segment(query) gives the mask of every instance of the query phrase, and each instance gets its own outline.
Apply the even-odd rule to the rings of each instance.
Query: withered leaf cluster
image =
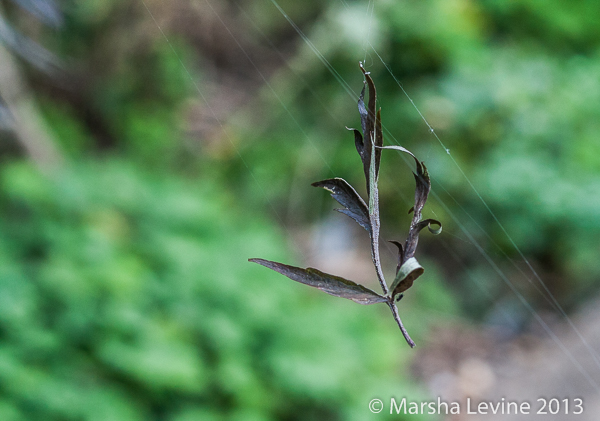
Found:
[[[367,204],[352,186],[342,178],[332,178],[313,183],[314,187],[321,187],[329,191],[331,195],[342,207],[336,210],[349,216],[368,232],[371,240],[371,253],[377,277],[383,292],[380,294],[352,281],[311,268],[300,268],[258,258],[248,260],[269,268],[284,275],[293,280],[319,289],[331,295],[349,299],[360,304],[386,303],[390,308],[396,321],[409,345],[414,348],[415,344],[406,331],[399,316],[396,303],[424,271],[414,256],[417,247],[420,231],[426,227],[434,234],[439,234],[442,228],[441,223],[433,219],[422,220],[422,210],[427,200],[431,185],[429,176],[424,163],[418,160],[412,152],[400,146],[383,146],[383,137],[381,121],[381,109],[376,109],[376,88],[370,75],[360,63],[360,68],[363,73],[365,81],[358,103],[362,131],[350,129],[354,134],[356,148],[360,156],[365,174],[368,202]],[[381,267],[379,253],[379,236],[380,228],[378,182],[381,154],[384,149],[395,150],[409,154],[415,161],[416,169],[413,174],[416,182],[414,207],[410,210],[413,214],[407,238],[403,244],[397,241],[392,241],[398,248],[398,262],[395,279],[388,289]],[[368,104],[364,103],[365,89],[368,88]]]

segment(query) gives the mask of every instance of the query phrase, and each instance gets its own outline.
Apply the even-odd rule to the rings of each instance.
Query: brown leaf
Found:
[[[371,226],[369,216],[369,212],[367,206],[363,200],[353,187],[342,178],[334,178],[312,183],[312,186],[321,187],[329,191],[334,199],[346,208],[336,210],[349,216],[370,233],[371,231]]]
[[[360,131],[356,129],[346,127],[347,130],[353,131],[355,139],[355,145],[356,149],[359,154],[361,161],[363,165],[363,169],[367,185],[367,194],[369,194],[369,169],[371,152],[370,148],[367,148],[363,139],[363,137]],[[361,101],[359,98],[359,111],[361,107]],[[364,94],[364,88],[363,91]],[[364,109],[364,103],[363,106]]]
[[[409,154],[414,160],[416,164],[416,173],[413,173],[416,185],[415,194],[415,203],[408,213],[414,212],[410,228],[408,237],[405,244],[404,250],[403,261],[406,261],[414,256],[417,246],[419,233],[426,225],[431,232],[438,235],[441,231],[441,224],[438,220],[429,219],[421,222],[422,210],[427,200],[431,187],[430,178],[426,167],[424,163],[419,161],[414,154],[405,148],[397,145],[390,146],[380,147],[380,149],[388,149],[395,150]],[[435,230],[431,228],[431,224],[439,225],[439,228]]]
[[[397,241],[392,240],[388,242],[395,244],[398,249],[398,261],[396,271],[396,275],[398,272],[402,264],[403,256],[403,247],[401,243]]]
[[[280,273],[293,280],[319,289],[331,295],[349,299],[357,303],[365,305],[383,302],[387,302],[386,298],[363,286],[343,278],[325,273],[313,268],[304,269],[275,262],[262,259],[249,259],[249,261],[257,263]]]
[[[422,165],[417,167],[417,173],[413,174],[415,178],[416,183],[414,212],[420,216],[422,209],[426,203],[431,186],[430,178],[424,163],[420,163]]]
[[[424,270],[413,256],[405,261],[402,265],[395,278],[390,289],[392,298],[394,297],[410,288],[413,284],[416,279],[423,274]]]
[[[375,154],[376,160],[375,158],[376,168],[376,176],[378,177],[379,170],[380,166],[381,156],[382,153],[381,148],[383,145],[383,136],[381,118],[381,107],[377,111],[375,126]]]
[[[382,149],[395,150],[409,154],[415,161],[418,174],[422,174],[423,170],[422,167],[422,163],[418,160],[414,154],[407,149],[401,146],[397,145],[392,145],[390,146],[378,146],[378,149]]]
[[[422,221],[421,221],[416,225],[415,229],[419,232],[424,228],[427,227],[430,232],[435,235],[441,234],[442,230],[442,225],[440,221],[433,219],[427,219]],[[432,229],[431,224],[439,226],[438,227],[437,229]]]
[[[376,112],[376,89],[373,81],[369,74],[360,63],[360,68],[363,73],[369,92],[368,108],[364,104],[365,86],[363,86],[358,102],[358,107],[361,120],[361,126],[363,133],[364,140],[360,144],[360,149],[357,145],[357,149],[362,160],[367,184],[367,190],[369,194],[373,180],[370,171],[372,151],[375,145],[375,177],[377,177],[379,172],[381,156],[381,152],[377,147],[383,146],[383,139],[381,125],[380,112]],[[355,134],[355,144],[359,144],[356,140],[356,131]]]

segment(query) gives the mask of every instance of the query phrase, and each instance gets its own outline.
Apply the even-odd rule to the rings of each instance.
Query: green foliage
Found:
[[[144,171],[122,161],[87,161],[47,179],[24,163],[5,165],[0,176],[0,370],[2,397],[0,412],[4,419],[84,420],[309,419],[364,419],[369,401],[384,389],[400,396],[423,397],[405,378],[407,353],[393,325],[382,314],[304,290],[245,260],[257,250],[271,257],[285,259],[281,236],[267,223],[246,210],[231,207],[234,199],[207,178],[192,182]]]
[[[76,117],[72,109],[66,104],[59,104],[46,98],[41,104],[45,119],[60,147],[65,154],[70,157],[75,158],[85,153],[88,149],[92,147],[92,140],[85,125]]]

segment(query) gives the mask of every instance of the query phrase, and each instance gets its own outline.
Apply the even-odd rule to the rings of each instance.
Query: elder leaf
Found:
[[[363,286],[343,278],[325,273],[313,268],[300,268],[262,259],[249,259],[250,262],[254,262],[280,273],[293,280],[319,289],[331,295],[349,299],[360,304],[366,305],[383,302],[387,302],[386,298]]]
[[[368,208],[364,201],[352,186],[343,179],[341,178],[332,178],[313,183],[312,186],[321,187],[329,191],[332,197],[344,207],[344,209],[335,209],[338,211],[347,215],[353,219],[366,230],[370,233],[371,231],[371,227]]]

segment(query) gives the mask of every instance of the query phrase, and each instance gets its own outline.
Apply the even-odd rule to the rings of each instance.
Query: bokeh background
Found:
[[[480,419],[473,416],[385,415],[390,397],[414,400],[529,400],[535,407],[537,398],[585,398],[586,413],[576,419],[593,419],[600,388],[598,289],[600,285],[600,6],[597,1],[473,0],[276,1],[262,0],[4,0],[0,2],[0,420],[16,420],[250,420]],[[436,238],[424,232],[416,255],[427,271],[400,303],[400,314],[418,347],[410,350],[385,306],[364,307],[312,290],[246,261],[253,256],[321,269],[378,288],[365,235],[349,218],[330,211],[336,205],[326,192],[310,187],[311,181],[342,176],[364,194],[362,168],[348,128],[360,126],[355,100],[362,87],[361,59],[377,84],[387,143],[406,146],[428,165],[434,189],[424,215],[444,222],[444,232]],[[405,240],[414,189],[409,163],[393,153],[384,155],[380,184],[383,240]],[[382,244],[382,258],[388,279],[393,279],[395,252]],[[373,416],[367,406],[374,397],[385,401],[384,413]]]

